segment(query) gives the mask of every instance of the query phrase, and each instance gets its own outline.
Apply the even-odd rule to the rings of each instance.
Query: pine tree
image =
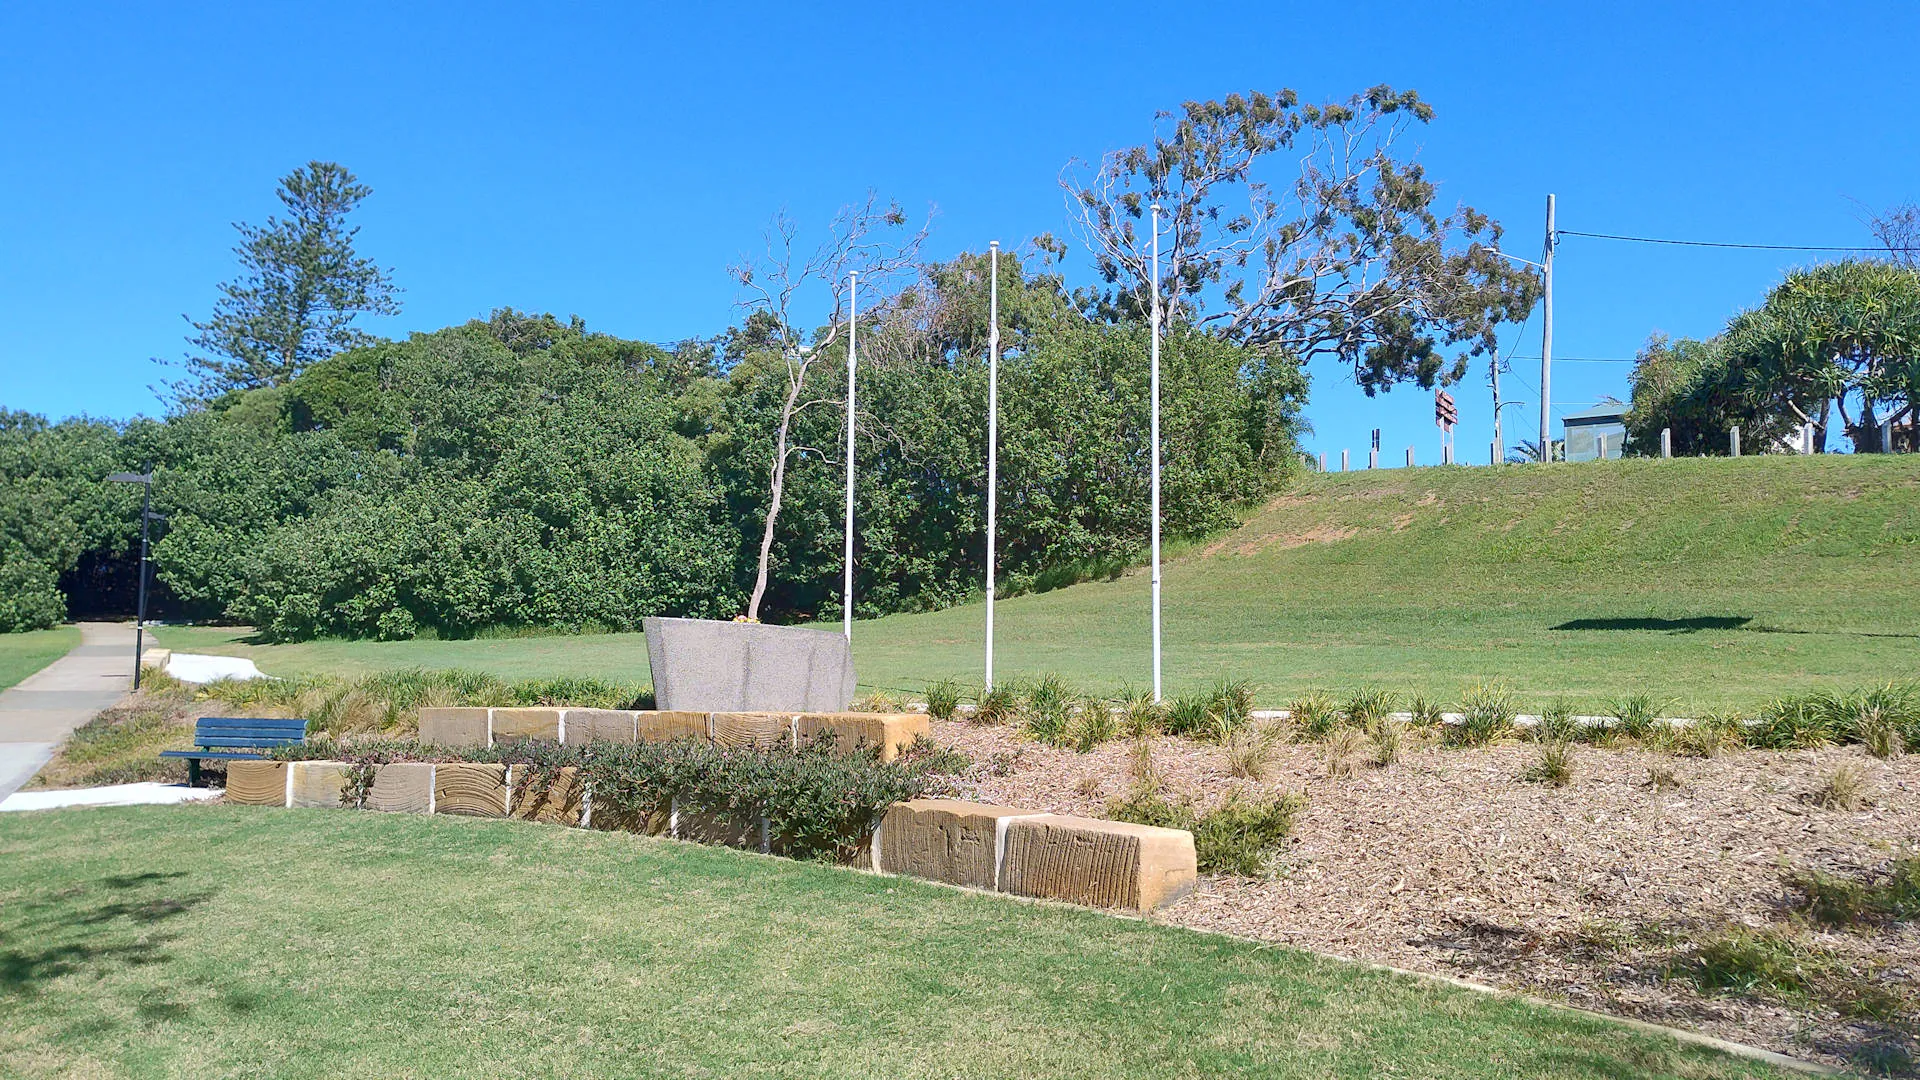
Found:
[[[264,227],[236,223],[242,241],[235,248],[243,273],[223,285],[213,314],[204,322],[189,321],[195,332],[187,340],[193,351],[184,362],[190,376],[171,385],[182,404],[206,403],[228,392],[284,384],[311,363],[371,339],[351,324],[358,314],[393,315],[401,309],[389,273],[353,250],[359,227],[348,227],[344,219],[372,192],[347,169],[334,162],[313,161],[282,178],[277,194],[289,216],[268,218]]]

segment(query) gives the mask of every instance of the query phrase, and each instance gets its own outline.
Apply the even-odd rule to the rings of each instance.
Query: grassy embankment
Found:
[[[81,633],[76,626],[63,626],[49,630],[7,634],[0,634],[0,691],[12,687],[62,656],[80,643]]]
[[[10,1076],[272,1075],[278,1077],[642,1076],[1059,1077],[1691,1077],[1773,1076],[1769,1069],[1595,1018],[1250,943],[1072,908],[1016,903],[920,883],[649,838],[458,818],[222,807],[49,811],[0,820],[0,1073]]]
[[[1529,706],[1563,696],[1583,710],[1641,691],[1683,710],[1751,709],[1776,696],[1819,689],[1856,689],[1912,675],[1920,661],[1920,455],[1608,462],[1539,467],[1392,470],[1319,476],[1253,515],[1244,526],[1171,562],[1165,573],[1165,648],[1168,693],[1190,692],[1224,675],[1252,679],[1270,705],[1314,688],[1341,692],[1370,685],[1452,701],[1474,680],[1504,680]],[[160,639],[176,649],[251,655],[272,674],[351,673],[410,666],[475,668],[508,678],[586,674],[621,684],[648,681],[643,639],[637,635],[405,642],[323,642],[252,646],[232,630],[169,628]],[[1007,600],[998,606],[999,671],[1003,677],[1052,672],[1097,689],[1148,680],[1147,579],[1138,574]],[[914,692],[939,677],[979,678],[982,608],[974,605],[857,623],[854,637],[863,685]]]

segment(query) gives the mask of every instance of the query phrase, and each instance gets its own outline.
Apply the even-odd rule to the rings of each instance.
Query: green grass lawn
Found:
[[[81,642],[81,632],[77,626],[61,626],[50,630],[0,634],[0,691],[13,686],[65,654]]]
[[[1674,700],[1679,709],[1752,708],[1775,696],[1819,688],[1860,688],[1920,671],[1920,456],[1836,456],[1582,463],[1549,467],[1394,470],[1315,476],[1222,539],[1187,551],[1165,569],[1165,673],[1170,694],[1199,688],[1222,676],[1252,678],[1268,705],[1313,688],[1338,692],[1370,685],[1452,700],[1473,680],[1503,679],[1533,706],[1563,695],[1584,710],[1636,691]],[[1097,689],[1149,682],[1148,582],[1136,575],[1006,600],[997,606],[998,673],[1003,677],[1052,671]],[[470,666],[509,676],[588,674],[630,683],[648,681],[643,643],[638,635],[248,647],[232,631],[169,628],[161,639],[176,648],[251,654],[271,674],[413,666]],[[980,677],[983,608],[975,605],[856,623],[856,656],[863,685],[916,692],[932,679]]]
[[[1476,1077],[1775,1076],[1766,1068],[1589,1017],[1269,947],[1062,907],[1026,904],[913,882],[635,836],[453,818],[227,807],[179,807],[13,813],[0,820],[0,1073],[8,1076],[619,1077]]]

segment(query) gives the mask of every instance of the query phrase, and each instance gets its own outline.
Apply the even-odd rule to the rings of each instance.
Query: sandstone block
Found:
[[[636,740],[636,712],[623,710],[571,708],[564,711],[564,742],[568,745],[583,745],[594,741],[632,743]]]
[[[417,738],[421,744],[452,747],[469,747],[486,746],[490,744],[489,708],[422,708],[419,713]]]
[[[172,650],[164,648],[149,648],[144,650],[142,654],[141,665],[143,669],[165,670],[170,660]]]
[[[505,766],[496,764],[464,763],[440,763],[434,769],[434,813],[498,818],[506,816],[508,792]]]
[[[516,765],[509,768],[507,781],[510,789],[511,818],[574,826],[579,824],[583,809],[584,786],[575,767],[562,767],[549,776],[531,771],[524,765]]]
[[[376,766],[374,779],[364,807],[370,810],[424,814],[430,811],[434,786],[433,779],[434,765],[422,763],[396,763]]]
[[[855,674],[850,645],[839,630],[674,618],[647,618],[642,620],[657,704],[666,710],[730,711],[839,711],[847,709],[855,691]]]
[[[1193,837],[1187,831],[1062,815],[1047,814],[1013,819],[1007,822],[1000,878],[1001,891],[1025,896],[1055,899],[1091,906],[1151,911],[1181,898],[1196,885],[1197,869]]]
[[[737,747],[751,745],[762,747],[792,747],[794,714],[782,712],[715,712],[710,717],[711,735],[714,744],[721,747]]]
[[[914,876],[984,890],[996,889],[1001,832],[1014,819],[1039,815],[1037,811],[943,799],[919,799],[889,807],[874,840],[874,867],[881,872]]]
[[[529,740],[559,741],[560,735],[561,710],[554,708],[492,708],[492,733],[494,744],[500,745]]]
[[[287,762],[255,760],[234,760],[228,762],[225,798],[227,802],[245,805],[285,806],[287,801]]]
[[[291,762],[290,796],[289,805],[298,808],[339,808],[347,805],[344,792],[349,776],[349,766],[342,762],[326,761]]]
[[[709,739],[709,714],[695,711],[643,711],[636,713],[637,741],[650,743],[671,741],[680,738]]]
[[[825,731],[833,731],[837,750],[848,751],[863,746],[877,748],[881,761],[892,761],[919,736],[931,734],[931,720],[923,714],[825,713],[821,714],[803,714],[798,721],[798,734],[801,744]]]

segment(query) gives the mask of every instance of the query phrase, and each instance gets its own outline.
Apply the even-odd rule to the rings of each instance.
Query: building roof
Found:
[[[1567,414],[1561,418],[1564,423],[1598,423],[1623,421],[1629,409],[1629,405],[1615,402],[1599,405],[1583,410]]]

